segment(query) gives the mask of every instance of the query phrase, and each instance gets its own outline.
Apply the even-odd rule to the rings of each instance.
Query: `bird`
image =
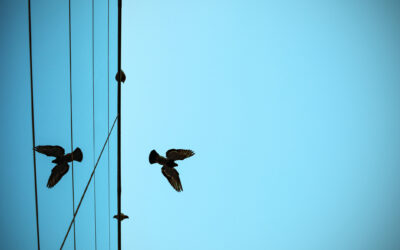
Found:
[[[118,220],[123,221],[124,219],[128,219],[130,218],[126,215],[122,213],[121,212],[120,217],[118,214],[113,216],[113,218],[117,219]]]
[[[51,162],[56,164],[52,171],[47,183],[47,187],[50,188],[54,187],[67,172],[68,172],[69,168],[68,162],[76,161],[81,162],[83,158],[82,150],[78,147],[71,153],[65,154],[65,149],[60,146],[43,145],[45,146],[38,146],[34,147],[34,150],[45,155],[50,156],[57,157]]]
[[[150,164],[158,163],[163,166],[161,169],[162,173],[167,179],[173,188],[178,192],[183,191],[182,185],[180,180],[178,171],[174,168],[179,165],[174,162],[177,160],[182,160],[192,156],[195,154],[192,150],[182,149],[171,149],[166,152],[166,158],[158,154],[156,150],[153,149],[149,155],[149,160]]]
[[[126,76],[123,70],[121,68],[121,82],[123,82],[124,83],[126,79]],[[115,78],[118,83],[119,79],[119,73],[117,73],[115,77]]]

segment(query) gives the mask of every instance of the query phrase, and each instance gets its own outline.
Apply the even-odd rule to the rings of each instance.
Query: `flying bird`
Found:
[[[50,156],[57,157],[51,162],[57,164],[52,170],[52,172],[48,180],[47,187],[51,188],[57,184],[64,175],[68,172],[69,168],[68,162],[77,161],[81,162],[83,158],[82,150],[78,147],[71,153],[65,154],[65,149],[60,146],[53,146],[47,145],[45,146],[35,146],[34,150],[45,155]]]
[[[126,79],[126,76],[123,70],[121,68],[121,74],[117,73],[115,77],[115,78],[118,83],[119,79],[119,74],[121,78],[121,82],[123,82],[124,83]]]
[[[181,160],[185,159],[194,155],[194,153],[192,150],[178,149],[171,149],[166,152],[166,158],[160,155],[154,150],[150,151],[149,160],[150,164],[158,163],[163,166],[161,169],[162,173],[167,179],[173,188],[178,192],[183,191],[182,185],[180,180],[178,171],[174,168],[179,165],[174,162],[177,160]]]
[[[126,215],[122,213],[121,213],[119,217],[118,214],[113,216],[113,218],[117,219],[118,220],[123,221],[124,219],[128,219],[130,218]]]

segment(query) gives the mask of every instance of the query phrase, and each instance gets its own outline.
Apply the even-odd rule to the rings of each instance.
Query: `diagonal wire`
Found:
[[[94,0],[92,0],[92,75],[93,85],[92,83],[93,89],[93,125],[93,163],[95,160],[95,78],[94,80],[95,75],[94,54],[95,53],[94,46]],[[95,237],[95,249],[97,250],[97,226],[96,203],[96,177],[94,174],[94,193],[93,191],[94,199],[94,221],[95,231],[94,229]]]
[[[108,134],[109,132],[109,0],[106,2],[108,3],[107,8],[107,57],[107,122]],[[107,144],[108,158],[108,236],[109,250],[111,247],[110,238],[110,157],[109,159],[110,155],[109,143]]]
[[[62,249],[64,245],[70,231],[73,223],[74,223],[75,219],[85,195],[91,181],[94,175],[100,159],[105,148],[106,144],[108,144],[108,142],[110,135],[113,130],[115,124],[118,118],[119,121],[119,117],[117,116],[114,121],[110,131],[108,134],[107,138],[103,146],[99,156],[95,164],[91,175],[83,193],[76,209],[73,217],[66,234],[62,243],[60,249]]]
[[[29,42],[30,64],[30,78],[31,100],[31,108],[32,130],[32,139],[33,149],[35,146],[35,135],[34,114],[34,109],[33,82],[32,61],[32,45],[31,24],[31,2],[32,1],[28,0],[28,8],[29,14],[28,12],[29,24]],[[36,221],[37,239],[38,250],[40,250],[40,246],[39,225],[38,204],[37,182],[36,165],[36,153],[34,149],[33,150],[33,154],[34,176],[35,198]]]
[[[75,211],[74,184],[74,175],[73,148],[73,116],[72,95],[72,57],[71,36],[71,0],[69,0],[69,64],[70,84],[70,126],[71,132],[70,130],[71,136],[71,150],[72,160],[71,165],[72,163],[72,170],[71,168],[72,174],[72,201],[73,215]],[[76,240],[75,225],[75,221],[73,224],[74,230],[73,228],[74,236],[74,249],[76,249]]]

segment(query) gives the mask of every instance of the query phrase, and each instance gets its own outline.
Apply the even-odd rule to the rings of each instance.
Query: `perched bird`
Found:
[[[117,73],[115,77],[115,78],[118,83],[119,77],[120,74],[121,76],[121,82],[123,82],[124,83],[126,79],[126,76],[123,70],[121,68],[121,74]]]
[[[160,155],[154,150],[150,151],[149,160],[150,164],[158,163],[163,166],[161,169],[163,174],[167,179],[174,189],[179,192],[183,190],[178,171],[174,167],[179,166],[174,162],[177,160],[182,160],[189,157],[193,156],[194,152],[192,150],[178,149],[171,149],[166,152],[166,158]]]
[[[81,162],[83,158],[82,150],[78,147],[71,153],[65,154],[65,150],[60,146],[53,146],[47,145],[45,146],[37,146],[33,149],[40,153],[50,156],[57,157],[52,162],[57,164],[52,170],[52,172],[48,180],[47,187],[51,188],[57,184],[64,175],[68,172],[69,168],[68,162],[72,162],[73,160]]]
[[[126,215],[122,213],[121,213],[119,217],[118,214],[113,216],[113,218],[117,219],[118,220],[123,221],[124,219],[128,219],[130,218]]]

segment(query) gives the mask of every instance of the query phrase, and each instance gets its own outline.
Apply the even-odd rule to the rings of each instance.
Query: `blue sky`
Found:
[[[123,222],[123,249],[230,249],[319,250],[400,249],[399,155],[400,143],[400,28],[400,5],[395,1],[185,1],[123,1],[122,65],[128,79],[122,87],[122,211],[131,218]],[[1,2],[1,99],[0,112],[3,118],[0,132],[5,143],[0,145],[0,194],[2,198],[0,218],[0,242],[8,249],[33,249],[36,245],[31,129],[27,3],[23,1]],[[75,165],[75,202],[79,199],[107,134],[108,87],[107,74],[107,1],[95,0],[94,135],[93,130],[92,28],[91,1],[72,1],[72,71],[74,147],[82,147],[85,160]],[[68,2],[58,3],[42,0],[32,2],[33,53],[36,144],[59,144],[70,149],[68,17]],[[66,175],[54,189],[48,190],[45,185],[52,166],[48,158],[37,154],[40,230],[42,249],[54,249],[60,245],[72,215],[71,171]],[[98,249],[108,249],[108,221],[116,212],[116,133],[110,139],[110,154],[103,155],[96,173],[96,229]],[[197,155],[178,163],[184,192],[176,193],[161,173],[160,167],[148,164],[148,155],[152,148],[163,154],[170,148],[190,148]],[[76,249],[94,249],[94,187],[92,183],[77,217],[76,230]],[[116,110],[116,1],[110,1],[110,41],[109,122],[111,126]],[[116,249],[116,221],[111,220],[111,248]],[[110,216],[108,212],[108,159],[110,163]],[[73,249],[73,239],[70,233],[65,249]]]

